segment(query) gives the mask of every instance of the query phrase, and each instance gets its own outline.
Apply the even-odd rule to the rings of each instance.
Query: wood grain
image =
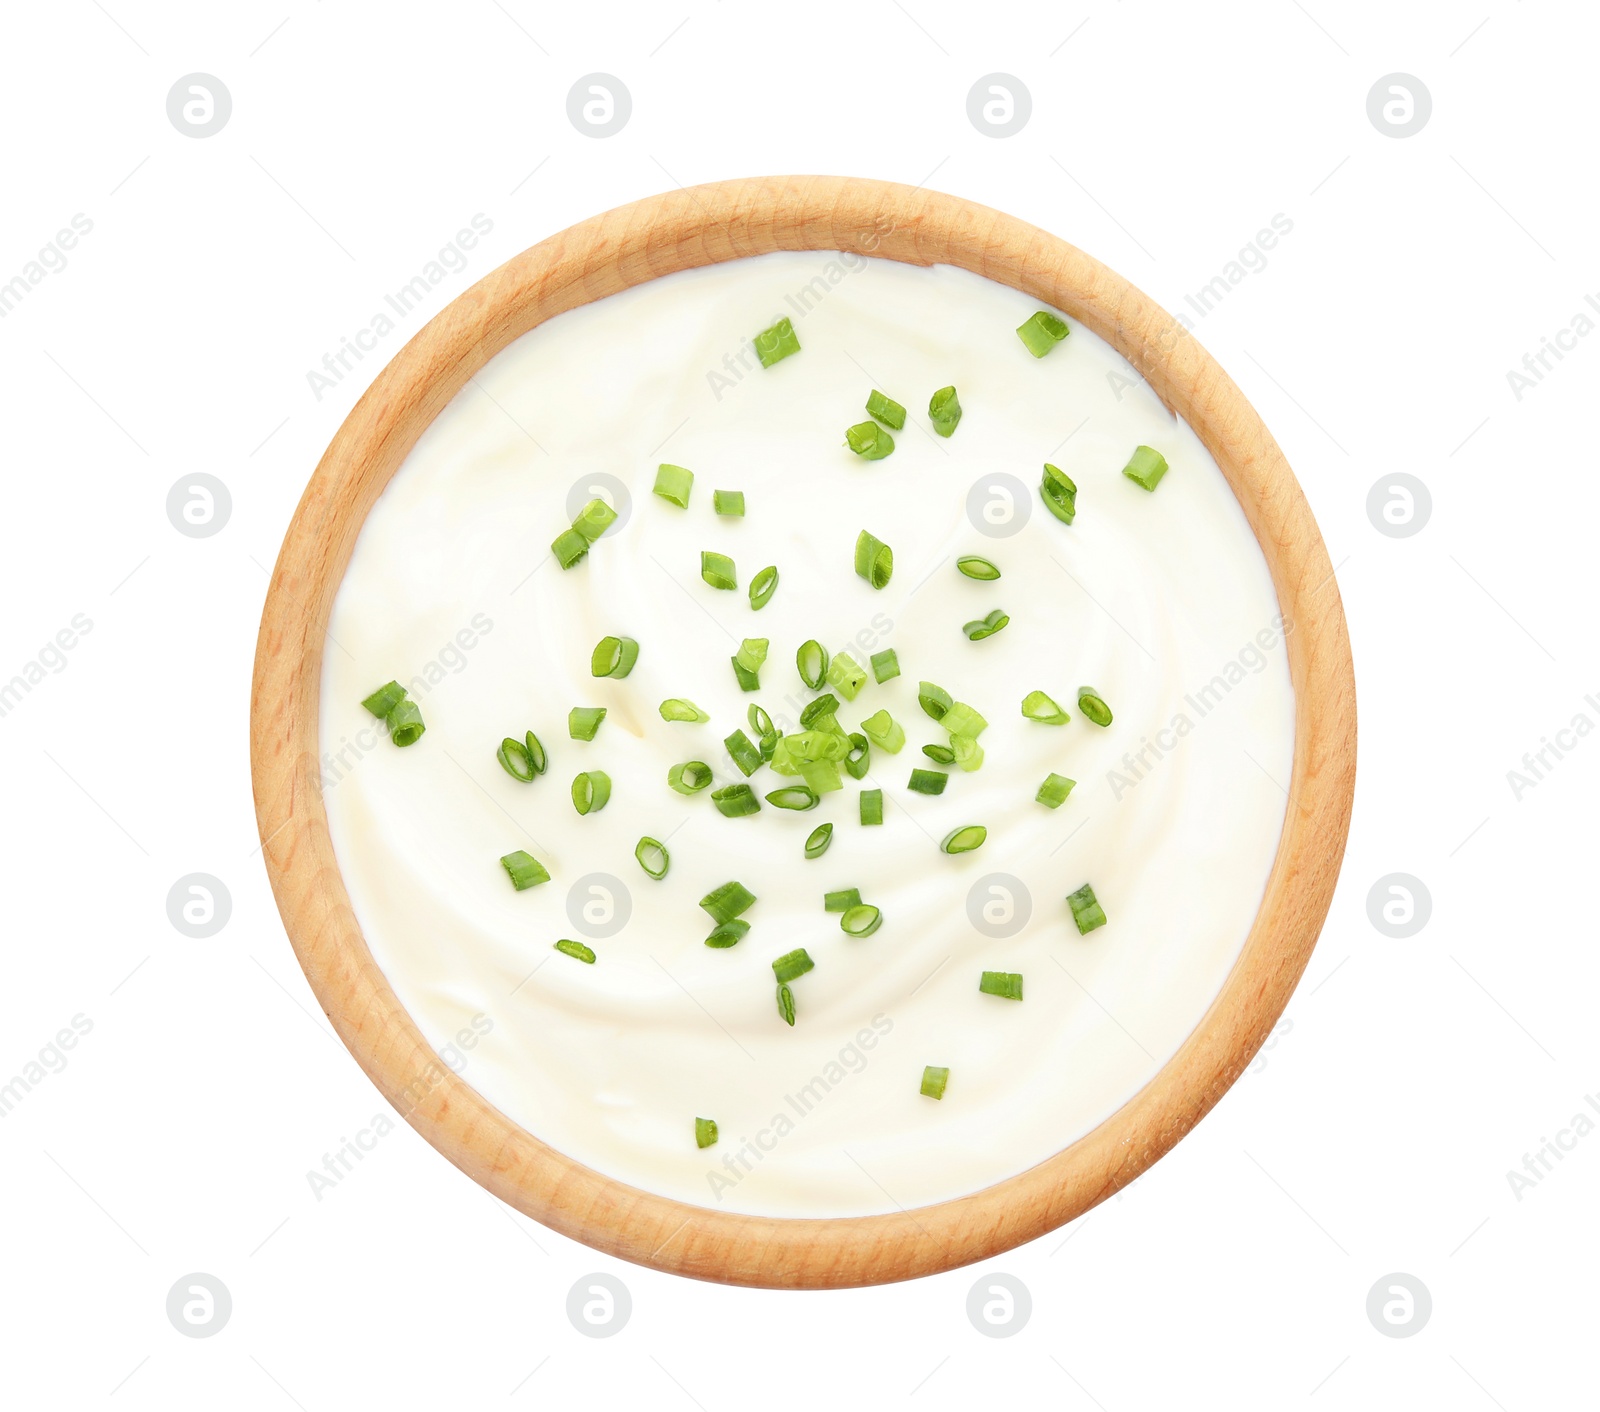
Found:
[[[1279,448],[1237,387],[1186,329],[1128,282],[1063,240],[998,212],[947,195],[857,178],[789,177],[730,181],[653,197],[585,221],[521,253],[461,295],[408,342],[356,405],[317,466],[289,528],[271,580],[257,647],[251,717],[252,772],[263,856],[288,935],[312,988],[340,1037],[376,1085],[413,1127],[469,1176],[527,1215],[603,1251],[656,1268],[707,1279],[768,1287],[841,1287],[913,1278],[989,1257],[1077,1217],[1140,1175],[1193,1127],[1239,1076],[1277,1020],[1305,967],[1330,903],[1346,839],[1354,787],[1356,728],[1354,680],[1345,619],[1328,555],[1307,503]],[[1112,344],[1200,437],[1225,474],[1266,554],[1282,611],[1294,626],[1285,640],[1296,698],[1295,755],[1285,827],[1258,917],[1222,990],[1184,1046],[1134,1098],[1087,1136],[1023,1174],[963,1199],[882,1216],[815,1220],[750,1217],[689,1206],[606,1178],[536,1140],[449,1071],[425,1041],[374,962],[352,911],[334,855],[318,783],[319,676],[329,611],[366,513],[428,424],[475,373],[514,339],[556,314],[670,272],[778,250],[844,250],[916,264],[947,263],[981,274],[1059,308]]]

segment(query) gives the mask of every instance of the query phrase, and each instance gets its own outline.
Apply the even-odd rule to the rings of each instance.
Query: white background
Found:
[[[1519,1200],[1506,1177],[1600,1090],[1592,888],[1594,736],[1516,800],[1505,774],[1600,691],[1593,630],[1595,339],[1584,340],[1518,401],[1505,375],[1596,295],[1592,11],[1560,5],[1190,4],[689,6],[148,4],[11,7],[0,109],[8,136],[0,283],[82,212],[94,229],[0,321],[6,503],[0,681],[20,671],[80,612],[94,627],[0,723],[6,801],[6,984],[0,988],[0,1083],[80,1014],[93,1030],[0,1121],[6,1224],[0,1386],[16,1405],[252,1408],[506,1404],[802,1407],[827,1394],[856,1406],[1042,1400],[1068,1408],[1556,1406],[1591,1384],[1600,1135],[1587,1136]],[[1194,1134],[1134,1186],[1072,1226],[986,1265],[903,1286],[830,1294],[759,1293],[692,1283],[609,1260],[510,1213],[402,1125],[319,1203],[305,1174],[385,1107],[326,1025],[286,943],[258,857],[246,755],[249,670],[267,572],[308,473],[360,390],[426,318],[500,261],[587,215],[677,184],[772,172],[838,172],[927,184],[1002,208],[1081,244],[1176,311],[1281,211],[1295,229],[1196,329],[1273,427],[1311,500],[1338,568],[1354,642],[1363,729],[1355,825],[1329,924],[1275,1044]],[[305,376],[480,211],[494,231],[427,305],[319,402]],[[1025,1282],[1033,1318],[1014,1338],[980,1338],[965,1314],[968,1289],[991,1269]],[[615,1338],[583,1338],[565,1316],[567,1290],[594,1270],[622,1278],[634,1312]],[[214,1338],[182,1338],[164,1313],[168,1288],[194,1270],[226,1283],[234,1313]],[[567,89],[596,70],[627,84],[634,114],[616,137],[586,138],[566,118]],[[215,537],[185,538],[166,519],[168,487],[202,470],[228,485],[233,514]],[[234,909],[220,934],[195,941],[168,923],[167,890],[192,871],[222,879]],[[220,77],[234,101],[227,127],[197,141],[167,120],[167,90],[196,70]],[[1368,1289],[1392,1271],[1425,1283],[1434,1312],[1414,1338],[1383,1338],[1366,1316]],[[1033,117],[1015,137],[986,137],[967,119],[967,90],[996,70],[1028,86]],[[1396,941],[1368,921],[1368,889],[1395,871],[1421,878],[1434,900],[1427,927]],[[1426,128],[1396,140],[1367,119],[1368,89],[1396,70],[1420,77],[1434,100]],[[1411,538],[1381,535],[1365,511],[1370,487],[1399,470],[1427,483],[1433,517]]]

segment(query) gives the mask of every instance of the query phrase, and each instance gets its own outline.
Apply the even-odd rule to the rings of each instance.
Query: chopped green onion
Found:
[[[1095,688],[1088,686],[1079,687],[1078,698],[1078,706],[1081,713],[1094,724],[1103,727],[1107,726],[1112,722],[1113,716],[1110,708]]]
[[[855,572],[869,582],[873,588],[881,590],[890,582],[893,569],[893,554],[890,547],[863,529],[858,536],[854,556]]]
[[[962,417],[962,411],[954,385],[938,389],[931,397],[929,407],[929,416],[938,435],[948,438],[952,434]]]
[[[1070,334],[1070,328],[1060,317],[1046,310],[1039,310],[1016,329],[1018,336],[1035,358],[1042,358]]]
[[[844,768],[852,778],[859,780],[866,775],[870,767],[870,744],[866,736],[860,733],[851,733],[848,738],[850,743],[850,750],[843,762]]]
[[[821,689],[827,678],[829,662],[827,650],[815,639],[806,642],[797,650],[796,659],[797,669],[803,683],[813,690]]]
[[[1076,781],[1053,772],[1048,775],[1036,794],[1036,801],[1053,809],[1060,807],[1074,787]]]
[[[896,430],[904,429],[906,408],[875,389],[870,392],[865,408],[873,418]]]
[[[630,637],[622,636],[606,636],[601,639],[594,649],[591,658],[591,675],[597,678],[607,677],[621,679],[628,676],[637,660],[639,652],[639,643]]]
[[[585,557],[590,546],[590,541],[577,529],[570,527],[561,532],[551,543],[551,550],[559,565],[564,570],[569,569]]]
[[[952,705],[953,700],[949,693],[931,682],[919,682],[918,693],[918,702],[926,714],[936,722],[941,721]]]
[[[1019,1001],[1023,999],[1023,978],[1021,974],[992,971],[984,971],[981,976],[979,989],[981,993]]]
[[[810,860],[820,857],[827,851],[832,841],[834,825],[831,821],[820,825],[807,837],[804,847],[805,857]]]
[[[1075,503],[1077,488],[1073,480],[1053,464],[1044,463],[1040,488],[1041,496],[1046,506],[1055,517],[1068,525],[1072,524],[1076,514]]]
[[[804,948],[798,948],[774,960],[771,964],[778,983],[784,984],[814,969],[814,962]]]
[[[943,793],[949,777],[947,773],[916,768],[912,770],[907,787],[912,791],[927,795],[938,795]]]
[[[712,770],[705,762],[691,761],[670,767],[668,774],[668,784],[677,792],[687,795],[697,793],[711,783],[713,776]]]
[[[788,317],[783,317],[770,327],[757,334],[754,339],[754,347],[763,368],[769,368],[778,361],[800,350],[800,344]]]
[[[604,500],[594,497],[582,507],[572,522],[572,528],[591,544],[597,541],[618,518],[618,512]]]
[[[362,706],[375,716],[381,719],[387,717],[395,706],[406,698],[407,690],[396,681],[391,681],[378,689],[362,701]]]
[[[742,491],[713,490],[713,512],[720,516],[741,517],[745,516],[745,497]]]
[[[1138,445],[1123,470],[1124,475],[1148,491],[1153,491],[1168,471],[1168,464],[1163,455],[1149,446]]]
[[[545,770],[547,764],[542,747],[532,732],[527,732],[525,744],[509,737],[503,739],[496,756],[503,769],[514,778],[522,782],[530,782]]]
[[[516,890],[520,891],[548,881],[551,877],[541,863],[523,850],[518,850],[504,856],[500,860]]]
[[[728,556],[717,552],[701,551],[701,577],[707,584],[716,589],[732,591],[737,587],[735,562]]]
[[[953,736],[976,737],[986,729],[988,723],[984,717],[973,708],[963,702],[953,702],[940,719],[944,727]]]
[[[415,743],[426,730],[419,707],[415,702],[408,699],[395,704],[384,720],[393,744],[399,747],[405,747]]]
[[[710,720],[710,716],[690,701],[682,698],[670,698],[661,702],[658,708],[661,718],[666,722],[701,723]]]
[[[921,1095],[942,1101],[947,1085],[949,1072],[948,1067],[925,1066],[922,1077],[920,1091]]]
[[[747,778],[751,774],[763,764],[759,751],[742,729],[737,729],[724,739],[724,744],[735,764]]]
[[[747,935],[751,925],[741,919],[734,919],[717,925],[705,939],[705,945],[714,949],[728,949],[735,945]]]
[[[1080,934],[1085,934],[1105,924],[1107,919],[1103,909],[1097,900],[1092,886],[1086,883],[1067,898],[1075,923]]]
[[[842,651],[834,655],[826,677],[830,685],[835,686],[847,700],[853,700],[867,680],[867,670],[849,653]]]
[[[1070,719],[1069,713],[1046,693],[1040,690],[1030,691],[1021,704],[1021,713],[1027,719],[1037,723],[1049,725],[1061,725],[1067,723]]]
[[[859,807],[861,824],[865,826],[881,825],[883,820],[883,795],[881,789],[865,789],[861,791]]]
[[[758,672],[768,656],[769,640],[765,638],[744,638],[734,660],[752,673]]]
[[[760,810],[760,801],[747,784],[737,783],[713,791],[711,797],[719,812],[728,817],[740,817],[752,815]]]
[[[878,907],[865,904],[858,904],[845,911],[841,917],[841,929],[848,935],[858,938],[863,938],[873,934],[881,927],[882,913]]]
[[[986,827],[979,825],[970,825],[958,828],[950,832],[940,844],[941,851],[947,854],[954,855],[973,851],[982,846],[988,836]]]
[[[751,703],[747,710],[747,719],[751,729],[759,738],[774,733],[775,728],[770,715],[757,703]]]
[[[795,1004],[792,992],[787,984],[779,984],[777,988],[777,1005],[781,1018],[792,1027],[795,1022]]]
[[[660,880],[667,874],[670,864],[670,855],[664,844],[652,837],[641,837],[635,848],[635,857],[641,867],[652,879]]]
[[[697,1148],[703,1149],[716,1144],[718,1140],[718,1127],[715,1120],[696,1117],[695,1122],[695,1137]]]
[[[778,586],[779,576],[776,566],[768,566],[757,573],[750,583],[748,593],[752,609],[758,611],[770,601]]]
[[[832,693],[826,693],[809,702],[800,712],[799,722],[803,730],[812,728],[818,721],[832,716],[837,710],[840,703]]]
[[[885,458],[893,452],[895,444],[889,432],[869,420],[849,427],[846,431],[846,443],[851,451],[861,458],[871,461]]]
[[[875,681],[880,684],[899,676],[900,670],[896,651],[891,649],[871,654],[870,663]]]
[[[596,954],[591,948],[584,944],[570,939],[563,939],[553,943],[553,949],[564,954],[587,964],[595,964]]]
[[[568,714],[569,737],[576,740],[592,741],[607,714],[607,708],[599,707],[573,707]]]
[[[574,807],[581,817],[605,808],[611,793],[611,780],[606,772],[598,770],[580,772],[573,780],[571,794]]]
[[[715,888],[700,899],[698,905],[710,915],[714,922],[720,923],[729,921],[740,916],[757,901],[756,896],[737,880],[732,880]]]
[[[769,792],[765,797],[768,803],[778,808],[794,811],[805,811],[816,807],[820,802],[819,794],[806,785],[791,785]]]
[[[861,728],[874,745],[890,754],[896,754],[904,747],[906,740],[905,731],[890,715],[887,710],[881,709],[861,723]]]
[[[980,556],[969,555],[958,557],[956,566],[959,572],[971,579],[982,581],[995,581],[1002,577],[1000,569],[990,561]]]
[[[854,888],[824,893],[825,911],[832,913],[842,913],[861,903],[859,890]]]
[[[954,751],[947,746],[930,744],[922,747],[923,754],[937,763],[946,765],[954,763],[955,757]]]
[[[736,656],[729,659],[741,691],[748,692],[759,689],[760,684],[758,674],[743,667]]]
[[[973,772],[981,768],[984,758],[984,750],[974,736],[952,736],[950,742],[954,763],[964,772]]]
[[[999,609],[994,609],[982,619],[970,621],[963,625],[963,631],[970,641],[980,641],[999,633],[1009,622],[1009,616]]]
[[[843,788],[838,764],[830,759],[808,763],[801,765],[800,772],[808,787],[819,794],[835,791]]]
[[[653,489],[655,494],[682,508],[688,508],[694,476],[692,471],[682,467],[661,462],[658,467]]]

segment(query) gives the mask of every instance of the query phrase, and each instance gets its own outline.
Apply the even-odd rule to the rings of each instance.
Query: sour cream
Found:
[[[497,356],[431,425],[369,515],[336,600],[323,658],[324,797],[341,872],[373,955],[424,1034],[491,1103],[556,1149],[615,1179],[713,1210],[804,1217],[876,1214],[969,1194],[1034,1165],[1089,1131],[1141,1088],[1192,1032],[1237,957],[1259,906],[1285,817],[1294,709],[1279,611],[1263,555],[1215,462],[1110,347],[1079,326],[1044,359],[1032,358],[1013,330],[1039,306],[1024,295],[959,269],[798,252],[763,256],[663,278],[552,319]],[[666,785],[669,765],[704,759],[724,785],[742,779],[721,745],[757,701],[789,730],[806,700],[793,655],[810,638],[861,657],[894,647],[903,673],[840,709],[845,729],[886,707],[909,739],[812,811],[731,819]],[[985,764],[930,798],[905,788],[923,744],[946,741],[915,701],[924,678],[986,715]],[[874,387],[909,408],[891,457],[863,463],[842,444]],[[731,950],[708,949],[700,897],[732,878],[756,893],[749,935]],[[622,517],[581,564],[562,572],[548,546],[591,493],[613,501]],[[414,747],[394,748],[359,703],[391,677],[409,684],[428,730]],[[523,785],[496,764],[498,742],[532,729],[550,752],[549,774]],[[822,895],[854,886],[885,918],[870,939],[846,937]],[[592,679],[589,654],[605,634],[634,636],[642,650],[627,680]],[[1036,488],[1047,460],[1078,482],[1078,518],[1070,528],[1046,512]],[[893,546],[894,579],[878,592],[851,571],[860,529]],[[802,946],[816,968],[793,983],[797,1024],[779,1019],[771,961]],[[772,640],[759,692],[741,693],[728,660],[746,635]],[[787,314],[803,351],[762,370],[749,339]],[[603,812],[579,818],[568,794],[574,774],[606,770],[614,790]],[[1171,469],[1153,493],[1120,474],[1137,444],[1161,450]],[[542,861],[552,882],[517,893],[497,860],[520,848]],[[928,396],[955,384],[965,416],[949,440],[931,433]],[[663,460],[696,474],[686,512],[650,493]],[[1064,898],[1087,881],[1110,920],[1080,937]],[[1024,721],[1019,702],[1040,688],[1072,713],[1062,728]],[[702,549],[735,559],[739,591],[714,591],[698,575]],[[593,743],[568,739],[567,711],[581,704],[609,710]],[[645,834],[668,844],[671,872],[653,882],[633,859]],[[1021,1003],[978,993],[984,969],[1024,975]],[[945,857],[938,840],[969,822],[989,829],[978,852]],[[686,696],[712,715],[704,726],[663,723],[656,706]],[[752,612],[745,587],[769,563],[782,577],[771,604]],[[1097,687],[1116,719],[1096,728],[1075,705],[1082,684]],[[1005,631],[974,644],[961,627],[997,607],[1011,615]],[[1078,781],[1059,810],[1033,798],[1051,771]],[[984,584],[956,572],[960,554],[989,557],[1004,577]],[[883,826],[858,823],[859,788],[884,790]],[[836,824],[831,850],[808,862],[802,841],[823,820]],[[717,488],[745,492],[744,519],[712,513]],[[942,1101],[918,1092],[926,1065],[950,1070]],[[593,966],[552,950],[560,937],[592,946]],[[695,1118],[716,1119],[720,1142],[697,1150]],[[748,781],[760,794],[793,782],[761,769]]]

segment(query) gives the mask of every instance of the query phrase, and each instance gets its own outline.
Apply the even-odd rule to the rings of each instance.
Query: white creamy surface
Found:
[[[792,1216],[867,1215],[968,1194],[1036,1164],[1094,1127],[1145,1084],[1193,1030],[1237,957],[1262,896],[1283,822],[1293,746],[1293,695],[1266,562],[1215,462],[1109,347],[1082,328],[1037,361],[1012,331],[1038,304],[963,270],[782,253],[674,275],[554,318],[502,352],[436,419],[372,511],[336,600],[324,657],[321,711],[326,804],[339,865],[372,953],[424,1033],[489,1101],[555,1148],[616,1179],[708,1208]],[[903,675],[842,705],[845,729],[887,707],[909,742],[811,811],[730,819],[666,786],[668,765],[701,758],[724,784],[741,779],[720,743],[759,701],[788,730],[806,700],[793,655],[811,637],[833,650],[897,648]],[[918,679],[933,680],[986,715],[985,764],[930,799],[905,789],[923,744],[946,739],[915,703]],[[547,557],[573,490],[600,473],[627,486],[625,520],[569,572]],[[890,458],[863,463],[841,444],[874,385],[909,408]],[[389,744],[359,702],[391,677],[411,684],[428,732],[407,750]],[[748,937],[731,950],[708,949],[701,895],[735,877],[757,894]],[[1000,473],[1026,486],[1016,534],[986,538],[968,518],[968,490]],[[1010,937],[984,936],[969,919],[968,898],[1004,906],[982,881],[997,873],[1024,886],[1032,916]],[[550,752],[549,774],[522,785],[495,763],[499,740],[533,729]],[[884,911],[883,928],[864,941],[845,937],[822,894],[851,886]],[[631,910],[615,935],[591,938],[576,925],[595,873]],[[864,527],[894,547],[894,580],[878,593],[852,572],[853,542]],[[589,653],[604,634],[635,636],[642,652],[626,681],[592,679]],[[803,945],[817,966],[792,984],[799,1016],[791,1030],[776,1013],[772,959]],[[804,349],[766,371],[747,353],[750,335],[787,313]],[[1047,459],[1078,482],[1078,518],[1070,528],[1046,512],[1036,488]],[[741,694],[728,661],[743,636],[772,639],[759,692]],[[573,775],[595,767],[615,782],[609,806],[580,819],[569,800]],[[1119,473],[1137,443],[1161,449],[1172,468],[1153,494]],[[552,882],[516,893],[497,859],[521,847],[547,865]],[[687,512],[649,493],[663,459],[696,473]],[[948,441],[929,431],[928,396],[953,382],[965,416]],[[1080,938],[1064,897],[1092,882],[1109,924]],[[1026,723],[1018,704],[1031,689],[1045,689],[1072,713],[1064,728]],[[740,590],[716,592],[698,577],[702,548],[734,557]],[[669,841],[671,873],[656,883],[633,860],[641,834]],[[567,738],[567,709],[580,703],[610,710],[593,743]],[[936,841],[967,822],[990,830],[977,853],[947,858]],[[977,992],[983,969],[1023,973],[1021,1004]],[[704,726],[663,723],[658,702],[687,696],[712,714]],[[1116,719],[1100,730],[1076,710],[1078,686],[1098,686]],[[972,644],[960,626],[998,606],[1012,616],[1003,633]],[[775,599],[753,613],[745,587],[769,563],[782,573]],[[1058,811],[1033,802],[1051,770],[1079,781]],[[958,554],[990,557],[1005,576],[979,584],[956,573]],[[857,823],[860,787],[884,789],[884,825]],[[805,861],[802,840],[822,820],[837,825],[830,852]],[[713,488],[744,490],[744,520],[713,515]],[[942,1102],[918,1093],[926,1064],[951,1070]],[[551,950],[565,936],[594,947],[592,967]],[[720,1144],[696,1150],[695,1117],[717,1119]],[[749,781],[761,794],[790,782],[763,768]],[[484,1038],[447,1050],[477,1015]]]

